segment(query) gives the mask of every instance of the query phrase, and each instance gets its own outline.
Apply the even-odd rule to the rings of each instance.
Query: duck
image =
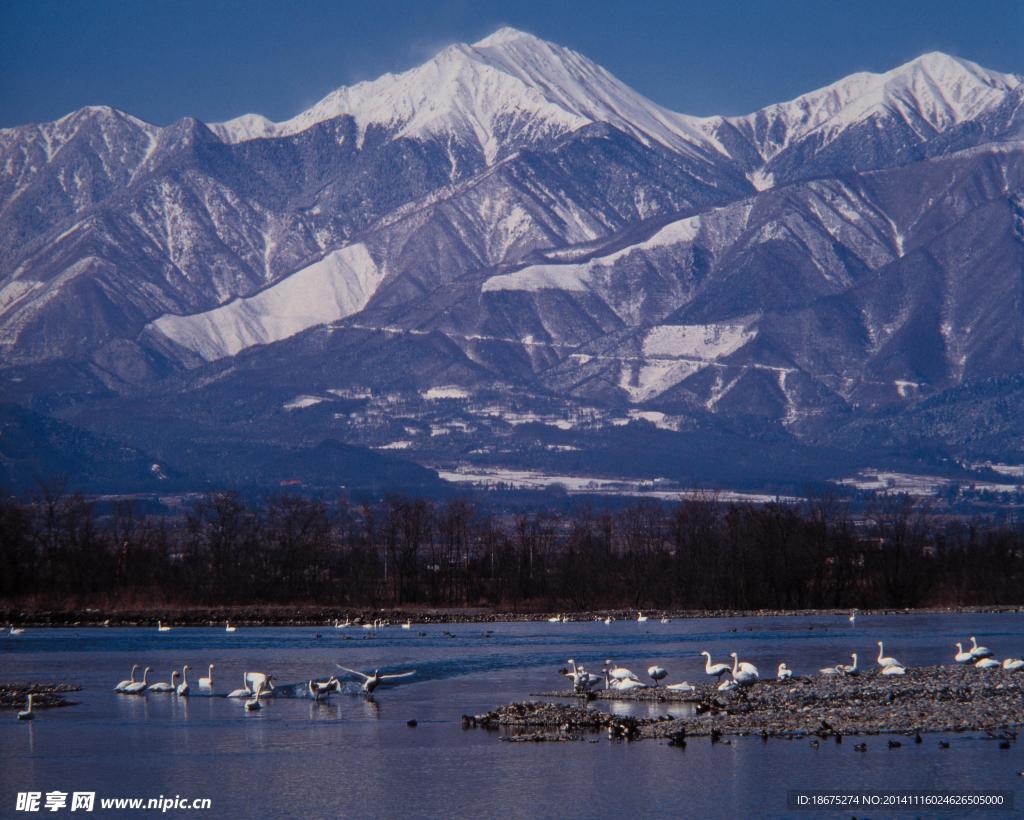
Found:
[[[954,657],[954,661],[959,664],[965,664],[975,660],[969,651],[964,651],[961,642],[957,642],[955,645],[958,650]]]
[[[786,662],[781,662],[778,667],[777,674],[777,680],[788,680],[792,678],[793,672],[788,668]]]
[[[33,696],[31,693],[27,695],[27,707],[24,711],[19,711],[17,716],[18,720],[22,720],[25,721],[34,719],[34,714],[32,710],[33,702]]]
[[[132,667],[129,680],[123,680],[116,685],[114,689],[115,692],[122,692],[128,686],[135,683],[135,674],[140,665],[134,664]]]
[[[176,688],[176,694],[181,697],[188,697],[190,689],[187,677],[187,673],[190,668],[188,665],[184,665],[182,669],[182,683]]]
[[[978,646],[975,636],[970,636],[970,640],[972,644],[971,648],[969,651],[973,658],[978,659],[991,657],[994,653],[985,646]]]
[[[144,693],[148,686],[148,674],[152,671],[150,667],[145,667],[142,681],[139,681],[132,683],[121,690],[122,693],[134,695]]]
[[[200,677],[197,682],[200,689],[213,689],[213,671],[216,665],[212,663],[208,667],[208,676]]]

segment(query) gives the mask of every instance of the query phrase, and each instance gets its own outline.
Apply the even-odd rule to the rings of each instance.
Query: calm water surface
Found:
[[[953,735],[950,749],[940,750],[936,734],[889,751],[886,737],[869,737],[867,753],[855,753],[853,739],[812,749],[808,741],[735,739],[729,745],[693,738],[684,751],[653,741],[627,744],[594,735],[595,742],[532,744],[502,743],[495,732],[461,729],[460,717],[567,685],[557,672],[569,656],[597,671],[607,657],[641,674],[655,662],[669,669],[668,682],[703,680],[702,648],[721,661],[733,650],[768,674],[784,659],[798,676],[847,659],[852,650],[873,658],[876,639],[886,640],[886,651],[910,666],[951,661],[953,643],[973,633],[999,656],[1024,656],[1024,615],[861,616],[852,628],[844,617],[753,618],[570,624],[520,623],[393,627],[380,630],[317,628],[177,628],[165,634],[150,628],[29,629],[19,637],[0,636],[0,681],[70,681],[82,685],[75,707],[43,712],[30,724],[0,712],[0,817],[13,816],[16,791],[96,791],[99,796],[161,796],[210,797],[215,817],[378,817],[415,816],[473,817],[736,816],[814,816],[786,810],[787,789],[951,788],[1011,790],[1024,807],[1024,743],[1007,750],[981,735]],[[336,661],[356,669],[418,670],[408,683],[378,690],[373,703],[352,692],[332,696],[329,706],[291,698],[268,699],[260,712],[245,713],[242,701],[196,693],[195,682],[215,662],[215,694],[240,687],[244,670],[269,671],[283,684],[331,675]],[[133,662],[154,667],[152,680],[169,680],[171,669],[190,664],[194,697],[115,695],[111,687],[127,676]],[[683,705],[602,705],[627,714],[684,713]]]

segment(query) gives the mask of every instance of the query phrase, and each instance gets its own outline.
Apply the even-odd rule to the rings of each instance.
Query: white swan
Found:
[[[620,681],[625,680],[630,680],[639,681],[639,679],[631,670],[621,667],[616,664],[614,666],[612,660],[606,659],[605,663],[608,668],[608,674],[612,679]]]
[[[264,686],[262,682],[256,687],[253,697],[251,699],[246,701],[244,707],[246,711],[257,711],[261,709],[261,705],[259,700],[264,690]]]
[[[974,666],[979,669],[985,669],[1000,668],[1001,664],[999,661],[989,657],[977,659]]]
[[[573,692],[584,692],[598,685],[602,682],[602,678],[599,676],[586,671],[582,665],[577,666],[573,658],[569,658],[566,662],[572,666],[571,670],[564,673],[572,680]]]
[[[973,658],[979,659],[993,656],[993,652],[984,646],[979,646],[974,636],[970,636],[970,638],[972,645],[969,651]]]
[[[837,666],[825,667],[819,669],[819,673],[823,675],[829,676],[842,674],[841,665],[835,665]]]
[[[172,693],[177,687],[176,681],[178,674],[176,670],[173,670],[170,682],[158,682],[151,684],[148,688],[148,692],[161,693]]]
[[[904,665],[893,657],[888,657],[884,656],[884,649],[882,641],[878,641],[879,652],[877,658],[877,663],[884,669],[892,666],[903,668]],[[899,674],[897,673],[889,673],[892,674]]]
[[[885,676],[902,676],[906,674],[906,670],[903,666],[897,665],[891,665],[885,667],[881,670],[881,674]]]
[[[613,621],[614,620],[611,616],[607,616],[604,620],[604,624],[606,625],[610,625]]]
[[[228,633],[232,633],[236,632],[236,627],[231,625],[229,621],[226,621],[225,631]]]
[[[559,623],[563,622],[563,616],[559,615],[559,616],[550,617],[546,620],[550,623]]]
[[[705,673],[710,676],[716,676],[720,682],[722,675],[731,671],[731,667],[725,663],[712,664],[710,652],[705,651],[701,651],[700,654],[706,657]]]
[[[661,624],[667,624],[671,623],[671,619],[667,617],[663,617],[660,621]]]
[[[25,628],[16,628],[12,623],[9,630],[9,634],[12,636],[16,636],[21,635],[25,632]]]
[[[691,692],[696,690],[696,688],[685,681],[682,682],[665,686],[666,690],[685,692]]]
[[[254,691],[262,684],[263,688],[263,695],[268,696],[274,689],[274,676],[272,675],[260,672],[247,672],[243,674],[247,685]]]
[[[178,696],[185,697],[189,696],[190,687],[187,678],[187,673],[190,668],[188,665],[184,665],[182,671],[182,683],[177,687],[176,692]]]
[[[717,691],[730,691],[737,688],[740,684],[735,680],[727,680],[729,681],[720,682],[717,686]]]
[[[116,685],[114,689],[115,692],[122,692],[127,687],[136,682],[134,677],[139,665],[135,663],[132,667],[129,680],[123,680]]]
[[[969,651],[964,651],[961,642],[957,642],[955,645],[958,651],[954,657],[954,661],[959,664],[965,664],[973,661],[974,659]]]
[[[148,686],[148,674],[152,671],[149,667],[145,667],[142,681],[138,681],[127,686],[120,691],[125,694],[140,694],[144,693]]]
[[[344,622],[340,622],[336,618],[334,622],[334,627],[337,629],[342,629],[347,628],[351,625],[351,621],[348,617]]]
[[[18,720],[34,720],[34,714],[32,710],[33,702],[33,696],[31,693],[27,695],[27,707],[24,711],[19,711],[17,716]]]
[[[411,619],[407,619],[406,623],[401,624],[401,628],[405,630],[411,630],[412,626],[412,624]]]
[[[605,670],[606,674],[605,682],[606,688],[615,691],[629,691],[640,688],[649,688],[649,686],[634,678],[616,679],[611,679],[607,677],[608,670]]]
[[[733,679],[737,684],[742,686],[751,685],[759,679],[759,674],[757,668],[752,664],[745,662],[739,662],[737,653],[734,652],[729,654],[735,660],[731,671]]]
[[[787,680],[792,678],[793,672],[788,668],[786,663],[783,662],[779,664],[777,672],[777,679],[782,680]]]
[[[208,676],[199,678],[197,683],[200,689],[213,689],[213,671],[215,666],[212,662],[208,667]]]
[[[372,676],[371,675],[336,664],[336,666],[344,671],[357,676],[363,678],[362,691],[366,694],[370,694],[384,681],[399,679],[409,677],[415,674],[416,670],[401,673],[381,675],[376,668]]]
[[[340,682],[337,678],[332,676],[327,682],[320,682],[309,679],[307,689],[315,702],[319,702],[321,698],[328,698],[331,692],[340,688]]]
[[[851,625],[854,625],[856,622],[857,609],[853,609],[850,614],[848,620]]]
[[[637,622],[642,623],[648,621],[648,616],[643,616],[642,612],[638,611],[637,620]]]
[[[648,674],[654,681],[656,687],[659,681],[663,680],[668,674],[666,669],[657,665],[653,665],[646,670]]]
[[[1020,659],[1007,658],[1002,663],[1002,668],[1006,671],[1017,671],[1024,667],[1024,660]]]
[[[233,690],[225,696],[231,698],[249,697],[253,693],[248,686],[248,679],[244,674],[244,684],[243,688]]]
[[[842,674],[850,676],[855,676],[859,674],[857,653],[851,653],[852,664],[840,664],[838,668]]]
[[[168,625],[162,625],[162,621],[158,620],[158,632],[167,632],[171,631],[172,627]]]

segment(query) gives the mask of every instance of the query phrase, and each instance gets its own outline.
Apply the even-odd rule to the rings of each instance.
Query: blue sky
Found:
[[[53,119],[87,104],[109,104],[161,125],[188,114],[212,122],[255,110],[277,120],[294,115],[336,87],[412,67],[453,41],[473,42],[505,23],[580,51],[662,105],[691,114],[739,114],[792,97],[858,70],[886,70],[926,51],[941,50],[973,60],[993,69],[1024,74],[1024,0],[920,0],[782,0],[742,2],[636,0],[632,2],[576,2],[572,0],[442,0],[438,2],[273,0],[0,0],[0,126]]]

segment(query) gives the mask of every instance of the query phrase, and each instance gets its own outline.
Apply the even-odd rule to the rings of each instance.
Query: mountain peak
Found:
[[[503,26],[484,38],[474,43],[474,47],[491,47],[518,41],[522,42],[537,41],[539,43],[540,39],[531,34],[509,26]]]

